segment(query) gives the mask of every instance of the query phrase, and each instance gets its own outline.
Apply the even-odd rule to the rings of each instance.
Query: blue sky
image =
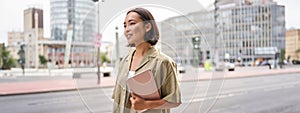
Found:
[[[1,16],[0,27],[0,42],[6,42],[7,34],[7,32],[12,31],[23,31],[23,10],[35,6],[33,7],[38,7],[43,9],[44,11],[44,32],[45,37],[50,37],[50,11],[49,5],[50,7],[50,1],[48,0],[1,0],[0,3],[0,12]],[[297,12],[300,8],[299,9],[300,1],[298,0],[273,0],[276,1],[280,5],[285,5],[286,9],[285,8],[286,16],[286,28],[292,28],[290,27],[296,28],[300,28],[300,16]],[[213,0],[198,0],[204,7],[209,6]],[[161,20],[169,17],[167,16],[156,16],[156,20]],[[155,12],[153,12],[154,16],[160,14],[155,14]],[[170,14],[169,16],[176,15],[174,14]]]

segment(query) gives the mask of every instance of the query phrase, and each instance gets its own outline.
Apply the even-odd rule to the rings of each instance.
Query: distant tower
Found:
[[[42,54],[41,51],[42,51],[39,46],[38,44],[38,40],[43,38],[44,34],[43,29],[43,11],[42,9],[34,8],[30,8],[25,10],[24,11],[24,35],[26,48],[25,51],[25,67],[30,68],[38,68],[39,64],[39,62],[38,55]]]

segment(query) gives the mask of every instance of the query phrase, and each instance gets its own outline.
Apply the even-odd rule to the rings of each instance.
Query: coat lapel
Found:
[[[152,46],[144,57],[137,69],[135,70],[136,72],[148,63],[151,59],[156,57],[157,53],[157,50],[153,47]]]
[[[121,67],[119,71],[120,71],[119,73],[120,77],[119,81],[121,85],[121,87],[122,85],[124,89],[126,85],[126,82],[129,70],[130,70],[129,67],[130,69],[130,65],[132,58],[132,54],[133,56],[134,51],[131,51],[129,55],[126,57],[125,58]]]

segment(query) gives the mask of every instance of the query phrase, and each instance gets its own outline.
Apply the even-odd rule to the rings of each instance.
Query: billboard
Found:
[[[257,47],[259,48],[255,48],[255,55],[266,55],[275,54],[277,51],[278,53],[278,51],[277,47]]]

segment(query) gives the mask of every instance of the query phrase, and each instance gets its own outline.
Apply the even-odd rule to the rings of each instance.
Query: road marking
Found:
[[[193,100],[184,102],[182,103],[191,103],[204,101],[208,100],[219,99],[232,97],[242,95],[248,94],[252,92],[257,91],[259,90],[269,92],[267,91],[272,91],[284,89],[293,88],[298,86],[299,84],[300,86],[300,82],[291,82],[287,83],[284,83],[280,84],[270,85],[258,87],[244,89],[238,90],[234,90],[230,91],[222,92],[220,94],[216,96],[199,97],[195,97]]]

